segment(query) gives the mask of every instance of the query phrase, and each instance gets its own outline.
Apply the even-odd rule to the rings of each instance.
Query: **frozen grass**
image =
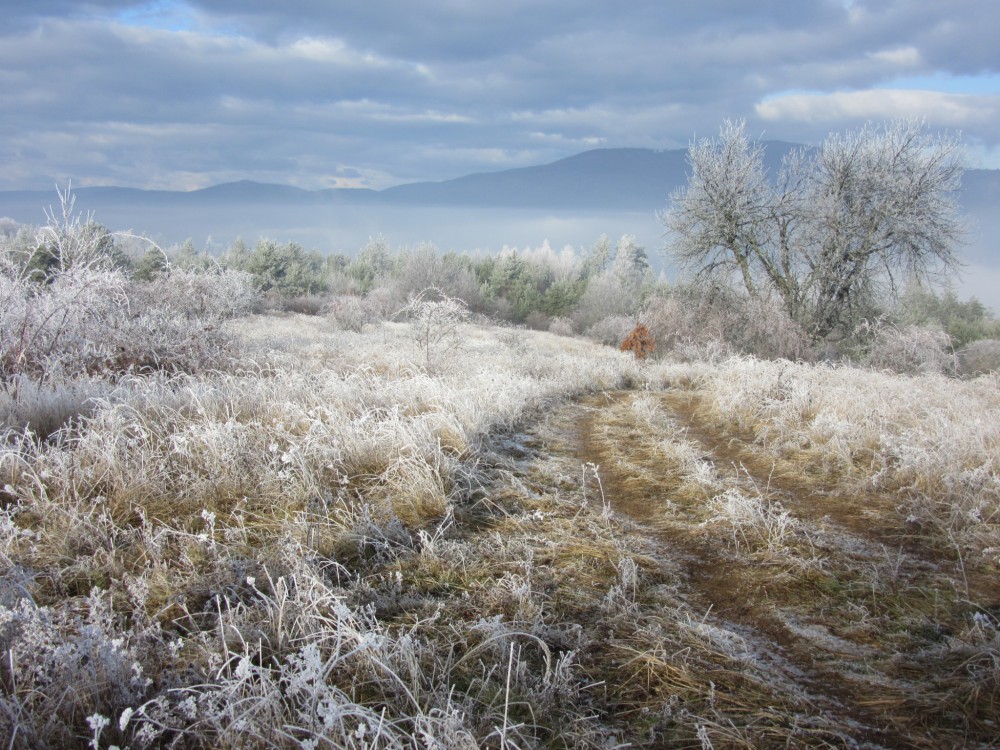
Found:
[[[229,333],[242,339],[243,363],[226,372],[120,378],[112,391],[75,380],[61,392],[66,405],[48,408],[63,430],[19,431],[32,422],[23,389],[18,411],[8,406],[8,431],[0,453],[3,508],[0,529],[2,645],[0,724],[12,747],[66,746],[335,747],[472,746],[476,741],[521,747],[552,731],[547,704],[569,690],[570,660],[555,661],[547,644],[530,630],[541,608],[528,578],[510,570],[495,578],[481,552],[447,538],[457,515],[474,514],[491,436],[583,391],[620,387],[637,375],[629,356],[553,335],[518,331],[499,339],[492,330],[461,326],[461,350],[427,370],[427,332],[392,323],[369,335],[332,331],[322,319],[288,316],[235,321]],[[429,597],[443,587],[480,588],[485,603],[470,620],[441,619]],[[589,727],[592,719],[574,713],[572,721]]]
[[[783,471],[811,476],[819,483],[825,475],[853,478],[856,493],[888,493],[898,501],[902,524],[912,531],[932,535],[932,542],[956,548],[962,554],[995,557],[1000,541],[1000,381],[992,374],[964,382],[938,375],[903,376],[845,367],[733,358],[708,371],[700,367],[692,374],[683,366],[665,365],[656,376],[698,391],[699,412],[707,425],[732,435],[746,434],[784,467]]]
[[[749,496],[735,489],[729,489],[713,498],[709,505],[713,515],[708,524],[722,522],[732,535],[732,543],[736,548],[751,551],[762,549],[767,555],[780,555],[785,549],[796,528],[796,522],[785,509],[778,504],[769,503],[758,496]]]
[[[998,690],[996,618],[983,608],[928,645],[905,630],[925,628],[941,586],[904,553],[871,544],[844,552],[840,537],[781,504],[779,479],[794,468],[809,483],[892,495],[902,529],[917,524],[971,565],[989,562],[996,498],[996,380],[963,382],[744,360],[642,365],[626,354],[565,336],[455,322],[442,349],[426,330],[398,321],[344,331],[320,316],[274,315],[228,320],[218,331],[238,342],[225,368],[20,383],[2,403],[5,428],[0,463],[0,729],[11,747],[413,748],[674,746],[679,747],[846,746],[858,735],[834,703],[819,702],[748,627],[713,614],[713,601],[765,601],[788,638],[876,655],[871,669],[902,684],[923,668],[933,685],[910,698],[945,724],[966,708],[970,736],[978,736]],[[774,472],[775,487],[742,464],[726,440],[745,441]],[[701,443],[695,426],[721,436],[719,446]],[[980,422],[954,414],[971,403]]]
[[[712,742],[772,746],[830,742],[835,746],[850,746],[852,741],[929,748],[945,746],[987,747],[995,733],[1000,693],[995,550],[975,546],[996,529],[987,521],[963,538],[947,525],[951,517],[943,500],[927,510],[943,514],[917,530],[907,516],[915,510],[912,487],[873,489],[870,476],[855,463],[811,465],[813,450],[797,441],[779,451],[766,437],[768,403],[743,390],[731,400],[741,408],[725,416],[712,408],[718,395],[768,369],[767,363],[732,361],[717,369],[696,365],[659,365],[648,379],[680,385],[662,392],[629,392],[587,398],[582,423],[583,458],[599,469],[602,489],[614,508],[643,525],[677,567],[676,588],[689,605],[711,613],[685,622],[680,616],[668,624],[665,641],[685,632],[703,638],[684,665],[665,659],[658,669],[680,671],[695,683],[705,678],[698,661],[708,653],[725,654],[747,676],[764,667],[767,676],[738,688],[739,698],[764,716],[768,706],[789,717],[788,696],[809,695],[853,739],[783,734],[762,718],[752,729],[740,724],[740,711],[731,706],[719,717],[701,709],[696,724]],[[608,598],[628,604],[643,597],[623,598],[624,580],[621,570]],[[653,643],[635,654],[649,665],[664,658]],[[804,367],[791,374],[791,383],[799,371],[821,383],[826,371]],[[861,372],[861,383],[883,378],[892,379]],[[889,419],[875,410],[872,419]],[[956,399],[950,409],[965,408]]]

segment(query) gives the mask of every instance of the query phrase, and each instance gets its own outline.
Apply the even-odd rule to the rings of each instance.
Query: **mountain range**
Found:
[[[590,245],[602,233],[615,237],[629,232],[653,252],[663,247],[663,228],[656,213],[667,206],[669,195],[688,181],[687,149],[657,151],[637,148],[593,149],[547,164],[464,176],[439,182],[415,182],[381,190],[361,189],[306,190],[286,185],[239,181],[191,191],[146,190],[117,187],[75,187],[76,209],[92,213],[95,220],[113,230],[135,229],[166,247],[192,237],[199,246],[219,249],[239,236],[251,241],[261,237],[297,242],[306,247],[352,254],[378,234],[398,246],[432,241],[441,250],[490,251],[551,241],[554,247]],[[1000,234],[1000,170],[971,169],[965,172],[960,203],[971,222],[970,240],[961,252],[966,262],[975,267],[968,281],[980,296],[997,285],[980,272],[981,267],[1000,276],[1000,250],[992,239]],[[45,224],[45,208],[59,202],[55,191],[0,191],[0,215],[25,224]],[[767,170],[775,174],[794,143],[764,141]],[[991,295],[1000,307],[1000,291]]]
[[[547,164],[464,176],[439,182],[416,182],[379,190],[346,188],[314,190],[244,180],[191,191],[146,190],[116,187],[75,188],[79,204],[98,212],[105,208],[133,206],[155,206],[270,205],[457,206],[488,208],[510,207],[544,209],[653,211],[664,207],[671,192],[687,182],[688,167],[685,149],[659,151],[639,148],[594,149]],[[53,203],[54,191],[0,191],[0,216],[6,215],[19,221],[37,223],[40,207]],[[963,203],[969,208],[995,205],[1000,194],[1000,170],[967,170],[964,180]],[[772,172],[778,169],[782,156],[795,146],[789,142],[765,142],[768,167]]]
[[[685,151],[657,151],[633,148],[592,150],[545,165],[474,174],[438,182],[417,182],[378,190],[349,188],[314,190],[244,180],[191,191],[146,190],[115,187],[75,188],[78,202],[98,211],[104,207],[147,204],[194,205],[229,204],[234,203],[284,205],[404,205],[649,210],[663,206],[670,191],[685,182]],[[53,191],[0,191],[0,213],[19,220],[20,207],[28,207],[37,213],[39,206],[52,203]]]

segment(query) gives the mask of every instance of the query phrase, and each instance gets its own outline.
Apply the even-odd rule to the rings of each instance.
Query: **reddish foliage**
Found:
[[[620,347],[621,351],[632,351],[637,359],[644,359],[655,350],[655,340],[647,327],[641,323],[638,322],[622,343]]]

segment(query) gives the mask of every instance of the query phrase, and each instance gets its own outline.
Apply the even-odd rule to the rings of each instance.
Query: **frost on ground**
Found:
[[[789,681],[856,743],[908,747],[987,747],[993,741],[1000,712],[1000,588],[997,584],[1000,495],[996,493],[1000,397],[994,377],[959,383],[934,376],[897,377],[845,368],[806,366],[739,358],[711,367],[660,365],[653,379],[671,385],[659,394],[620,393],[585,399],[578,421],[583,458],[601,466],[602,486],[618,509],[638,522],[680,568],[678,589],[690,604],[710,613],[704,623],[735,630],[770,669],[773,687]]]
[[[243,318],[218,324],[239,341],[222,368],[165,370],[108,381],[52,380],[1,402],[6,426],[0,457],[0,727],[10,747],[413,748],[666,746],[701,747],[987,746],[995,734],[1000,692],[996,576],[997,394],[995,378],[961,382],[737,359],[715,364],[637,364],[631,356],[569,337],[472,324],[459,315],[445,337],[430,336],[419,318],[333,332],[325,318],[286,315]],[[851,506],[862,492],[866,517]]]

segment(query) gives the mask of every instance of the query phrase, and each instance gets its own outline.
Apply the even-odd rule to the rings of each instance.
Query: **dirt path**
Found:
[[[901,534],[891,498],[857,498],[829,483],[819,486],[812,478],[777,473],[755,446],[743,439],[717,435],[700,422],[688,394],[620,392],[592,397],[549,416],[548,427],[563,438],[547,448],[562,451],[589,468],[589,493],[632,521],[679,574],[679,592],[694,611],[704,612],[705,623],[738,635],[775,688],[841,728],[850,746],[898,748],[988,747],[997,731],[998,708],[986,693],[997,690],[986,665],[985,686],[967,668],[975,648],[954,642],[953,635],[968,632],[971,614],[993,605],[970,603],[953,566],[933,555],[920,555],[919,544]]]

